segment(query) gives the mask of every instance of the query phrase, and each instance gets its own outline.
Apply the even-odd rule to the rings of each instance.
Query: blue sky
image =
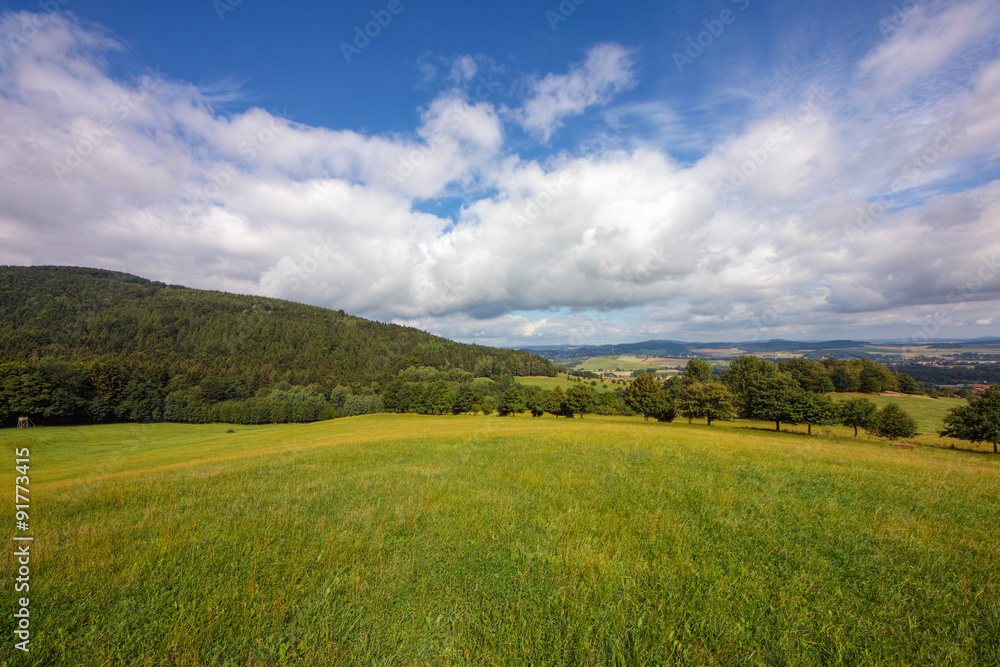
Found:
[[[488,4],[403,0],[308,5],[222,1],[145,3],[54,1],[0,4],[0,147],[0,263],[93,265],[194,287],[282,297],[420,327],[456,339],[506,345],[623,342],[653,338],[708,340],[971,337],[1000,335],[1000,38],[1000,6],[987,0],[904,2],[515,2]]]

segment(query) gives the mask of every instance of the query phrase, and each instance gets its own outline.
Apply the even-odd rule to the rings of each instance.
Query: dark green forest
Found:
[[[242,423],[305,421],[382,410],[380,394],[408,367],[463,371],[469,378],[510,378],[515,375],[555,375],[556,367],[546,359],[521,351],[458,343],[409,327],[371,321],[336,311],[275,299],[192,289],[99,269],[50,267],[0,267],[0,425],[9,426],[22,414],[39,423],[79,423],[113,421],[228,421]]]
[[[953,385],[981,383],[986,384],[1000,384],[1000,364],[994,363],[982,363],[957,366],[936,366],[916,364],[895,364],[891,367],[898,372],[907,374],[920,382],[936,385]]]

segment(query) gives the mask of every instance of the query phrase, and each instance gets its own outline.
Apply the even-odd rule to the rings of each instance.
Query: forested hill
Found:
[[[0,362],[28,362],[49,357],[65,361],[84,362],[111,357],[134,376],[167,378],[184,374],[193,384],[208,376],[225,378],[251,393],[279,382],[302,385],[371,387],[386,383],[406,367],[430,365],[440,369],[461,368],[477,376],[518,375],[555,375],[555,367],[548,361],[528,352],[457,343],[408,327],[371,321],[336,311],[275,299],[193,289],[151,281],[123,273],[76,267],[4,267],[0,267]]]

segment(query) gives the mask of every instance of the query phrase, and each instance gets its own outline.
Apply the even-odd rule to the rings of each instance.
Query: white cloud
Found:
[[[449,88],[416,113],[413,134],[384,136],[306,126],[257,108],[230,117],[217,112],[201,90],[168,77],[116,80],[109,76],[101,54],[118,46],[92,27],[55,14],[30,43],[3,58],[0,79],[0,263],[96,265],[190,286],[271,295],[409,323],[460,339],[488,342],[585,342],[648,338],[752,338],[848,335],[855,327],[890,326],[897,336],[920,331],[926,319],[949,313],[955,322],[993,319],[1000,296],[1000,274],[979,277],[1000,252],[1000,183],[990,182],[963,190],[947,180],[971,159],[996,152],[997,62],[986,62],[974,76],[953,83],[966,91],[942,112],[920,107],[913,128],[895,128],[889,117],[856,118],[839,108],[835,91],[815,101],[808,94],[725,139],[692,164],[679,164],[656,146],[630,146],[614,152],[531,160],[505,150],[503,124],[494,106]],[[569,113],[581,113],[633,80],[631,57],[618,46],[593,49],[584,64],[536,81],[522,121],[547,137]],[[902,195],[860,225],[859,214],[903,175],[907,189],[931,193],[899,211]],[[948,123],[960,123],[956,143],[919,169],[913,165]],[[418,210],[424,200],[454,194],[466,201],[454,221]],[[20,19],[6,14],[0,35]]]
[[[962,50],[974,45],[985,36],[994,34],[999,15],[997,4],[989,0],[978,0],[964,3],[932,3],[916,6],[894,19],[902,24],[884,43],[870,53],[861,63],[861,71],[871,77],[872,89],[882,96],[892,94],[940,68]],[[882,21],[892,21],[894,17],[888,17]]]
[[[974,155],[985,152],[996,158],[1000,152],[1000,61],[996,61],[984,68],[981,74],[977,77],[971,97],[955,121],[963,130],[963,137],[956,148],[957,152]]]
[[[634,58],[630,51],[617,44],[601,44],[590,49],[584,62],[571,67],[567,74],[549,74],[542,78],[532,80],[530,84],[530,96],[519,111],[518,117],[523,127],[547,141],[562,124],[563,118],[581,114],[590,106],[606,104],[614,95],[635,86]]]

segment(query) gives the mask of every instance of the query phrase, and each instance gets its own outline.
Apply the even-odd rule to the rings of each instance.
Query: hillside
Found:
[[[458,367],[477,375],[555,375],[553,364],[527,352],[456,343],[413,328],[371,321],[336,311],[276,299],[193,289],[151,281],[122,273],[87,268],[46,266],[42,267],[0,267],[0,362],[22,361],[49,356],[68,361],[88,361],[104,355],[114,356],[131,369],[148,369],[154,366],[171,375],[223,375],[246,385],[252,391],[280,380],[295,384],[319,383],[328,386],[383,382],[409,366]]]
[[[396,409],[443,410],[443,398],[478,377],[495,377],[502,383],[479,383],[467,396],[470,410],[491,395],[494,403],[514,375],[556,375],[552,363],[527,352],[456,343],[410,327],[370,321],[344,313],[275,299],[190,289],[151,281],[121,273],[73,267],[0,267],[0,426],[13,425],[22,415],[41,425],[117,421],[152,422],[158,421],[259,423],[300,422]],[[433,396],[428,392],[428,382],[443,382]],[[388,386],[393,388],[388,405],[381,398]]]

